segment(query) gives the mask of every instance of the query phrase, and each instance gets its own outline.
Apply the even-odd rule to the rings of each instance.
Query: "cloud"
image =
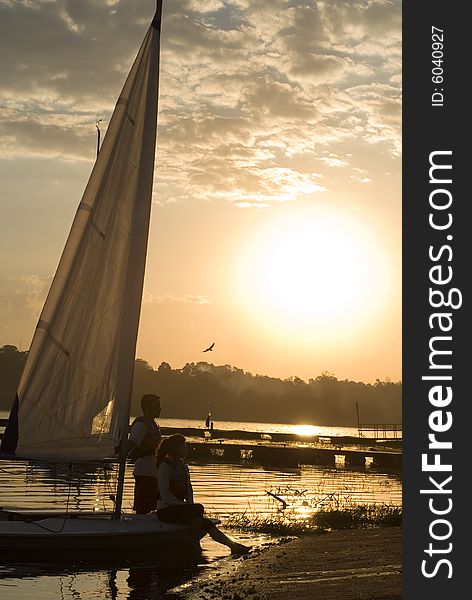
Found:
[[[3,288],[0,294],[0,312],[6,313],[10,311],[26,310],[28,313],[32,313],[37,317],[44,303],[53,277],[42,277],[32,274],[22,274],[22,275],[8,278],[4,281]]]
[[[235,206],[239,208],[268,208],[272,205],[268,203],[258,202],[249,202],[245,201],[243,202],[235,202]]]
[[[87,130],[91,125],[86,118],[75,117],[71,119],[64,118],[62,122],[55,123],[49,122],[49,118],[45,115],[41,118],[26,114],[20,116],[16,115],[9,120],[0,120],[0,147],[3,158],[16,155],[16,148],[23,148],[22,156],[41,156],[50,155],[58,157],[67,157],[77,159],[90,158],[91,152],[90,136]],[[74,121],[74,126],[70,125],[70,120]]]
[[[160,104],[155,201],[159,203],[209,200],[234,202],[238,207],[255,207],[309,196],[314,198],[330,185],[326,177],[321,186],[319,166],[346,166],[338,146],[377,145],[390,157],[399,154],[401,123],[401,4],[398,0],[314,1],[252,0],[175,0],[164,5],[160,89]],[[0,95],[0,157],[49,155],[69,160],[93,160],[95,145],[95,118],[104,118],[103,130],[152,14],[148,0],[80,0],[34,1],[0,0]]]
[[[204,305],[213,303],[207,295],[195,294],[188,294],[184,296],[176,296],[171,294],[159,295],[155,295],[149,291],[145,290],[143,294],[143,304],[148,305],[166,303],[178,303]]]
[[[272,80],[267,75],[262,77],[257,78],[253,83],[242,90],[242,106],[246,111],[275,119],[279,118],[304,121],[314,119],[316,115],[316,110],[311,100],[304,96],[296,86]]]
[[[337,168],[341,167],[345,167],[349,165],[349,163],[344,160],[332,155],[324,157],[323,156],[320,160],[330,167],[335,167]]]

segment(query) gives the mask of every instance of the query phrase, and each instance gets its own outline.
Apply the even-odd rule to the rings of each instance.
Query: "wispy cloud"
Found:
[[[23,275],[7,278],[4,282],[4,288],[0,292],[0,312],[5,313],[25,310],[37,317],[43,305],[53,277],[42,277],[32,274],[21,274]]]
[[[177,296],[170,294],[160,295],[156,295],[146,290],[143,295],[143,303],[149,305],[159,303],[174,303],[197,304],[211,304],[211,300],[208,296],[199,294],[188,294],[184,296]]]

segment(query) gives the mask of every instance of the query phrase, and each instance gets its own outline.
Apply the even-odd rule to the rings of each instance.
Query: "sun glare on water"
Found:
[[[319,430],[319,428],[311,425],[298,425],[293,427],[293,431],[296,435],[305,436],[312,436],[318,434]]]
[[[385,294],[386,277],[379,245],[374,240],[370,231],[359,223],[333,211],[325,209],[295,214],[274,220],[258,232],[257,238],[251,241],[245,251],[238,281],[240,298],[261,324],[300,336],[316,334],[335,336],[348,333],[352,328],[360,325],[381,303]]]

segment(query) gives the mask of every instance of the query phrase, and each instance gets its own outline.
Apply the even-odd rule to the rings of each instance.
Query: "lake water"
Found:
[[[214,425],[215,429],[227,431],[235,430],[238,431],[246,431],[264,433],[274,433],[293,434],[302,436],[341,437],[358,437],[358,428],[353,426],[347,426],[343,427],[335,426],[323,426],[305,423],[297,424],[267,423],[235,422],[221,421],[216,421]],[[204,427],[204,420],[159,419],[159,421],[162,427],[177,427],[200,428]],[[365,437],[373,437],[373,432],[365,432]],[[399,439],[402,435],[401,428],[396,430]]]
[[[211,514],[224,522],[233,515],[273,516],[281,514],[281,504],[266,492],[272,492],[287,501],[287,511],[303,514],[320,506],[344,506],[375,503],[401,505],[401,480],[398,474],[369,469],[358,471],[341,467],[307,467],[292,470],[268,469],[248,462],[242,465],[230,464],[190,464],[195,500],[203,503]],[[167,591],[177,586],[185,586],[206,572],[217,569],[235,559],[228,557],[228,549],[204,538],[202,557],[198,564],[178,564],[167,561],[151,566],[143,564],[117,564],[112,566],[86,565],[64,566],[7,564],[0,559],[0,597],[4,600],[22,600],[30,597],[39,600],[54,598],[91,600],[97,598],[160,599],[180,596]],[[47,509],[64,510],[68,504],[70,510],[83,509],[113,509],[109,495],[115,492],[116,469],[109,466],[50,466],[3,461],[0,465],[0,506],[6,508]],[[262,433],[292,433],[294,425],[238,423],[216,423],[219,429],[258,431]],[[233,532],[244,542],[256,547],[272,542],[270,536]],[[133,490],[132,466],[127,469],[124,496],[124,510],[131,510]],[[161,425],[171,427],[202,427],[201,422],[160,419]],[[342,428],[321,428],[319,435],[353,435]]]
[[[265,423],[216,421],[214,423],[215,429],[229,431],[233,430],[240,431],[246,431],[264,433],[280,433],[302,435],[339,436],[351,436],[356,437],[358,433],[357,427],[349,427],[319,426],[311,424],[297,424]],[[170,419],[159,419],[159,422],[162,427],[175,427],[202,428],[204,425],[204,418],[200,421],[194,420]]]

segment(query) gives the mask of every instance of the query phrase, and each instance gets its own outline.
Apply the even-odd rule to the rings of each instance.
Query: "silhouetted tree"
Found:
[[[156,393],[162,397],[162,418],[204,419],[210,409],[215,420],[296,423],[302,422],[323,425],[356,425],[355,403],[358,403],[362,423],[401,423],[402,383],[377,379],[374,384],[344,380],[340,381],[331,373],[325,371],[306,382],[295,375],[284,380],[262,375],[254,375],[241,369],[227,365],[216,366],[205,362],[189,363],[180,369],[173,369],[164,361],[156,370],[143,359],[136,359],[131,415],[140,414],[140,398],[145,393]],[[13,401],[28,352],[20,352],[15,346],[4,346],[0,351],[0,409],[9,410]]]
[[[15,397],[28,352],[24,351],[19,351],[16,346],[10,345],[6,345],[0,348],[0,410],[10,410]]]

